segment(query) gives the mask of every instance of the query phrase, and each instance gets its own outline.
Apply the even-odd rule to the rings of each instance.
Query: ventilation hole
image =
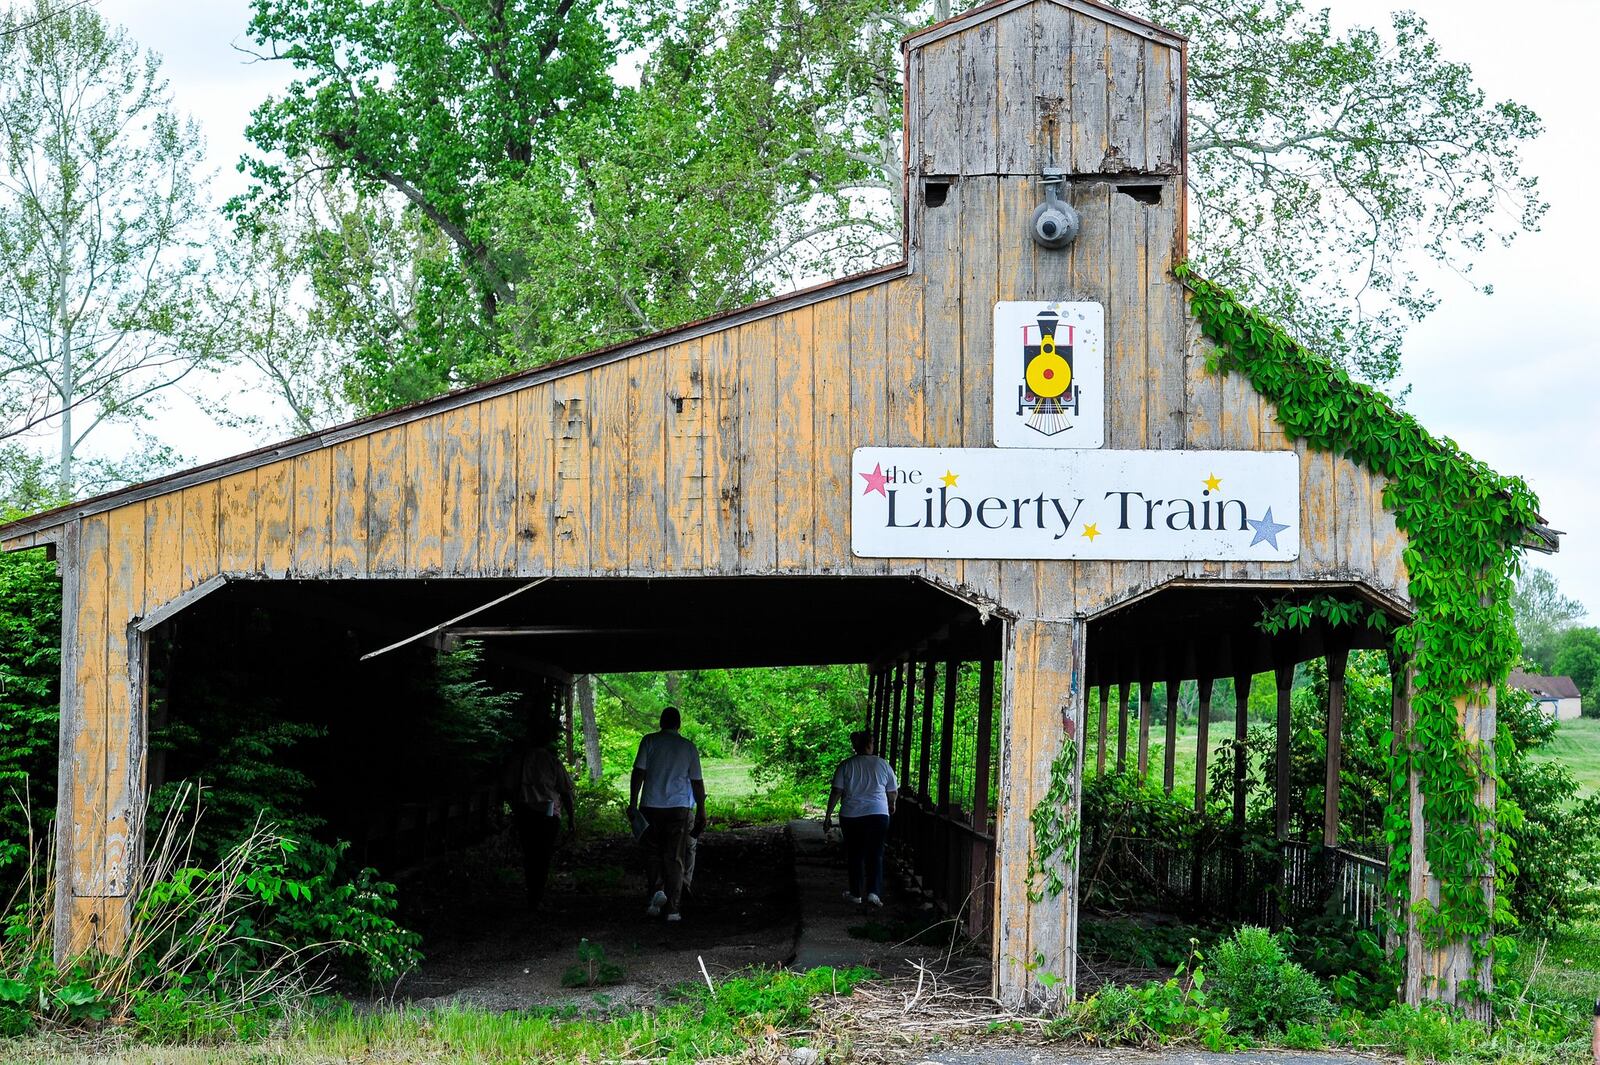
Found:
[[[925,207],[930,209],[942,206],[946,203],[950,186],[952,182],[946,179],[930,179],[923,182],[924,201]]]
[[[1117,192],[1128,196],[1138,202],[1147,205],[1159,205],[1162,197],[1162,186],[1158,184],[1126,184],[1116,186]]]
[[[676,396],[673,399],[675,412],[679,414],[683,413],[684,407],[684,398]]]

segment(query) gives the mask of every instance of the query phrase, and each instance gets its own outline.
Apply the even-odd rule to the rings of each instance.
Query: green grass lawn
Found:
[[[1174,765],[1174,794],[1192,798],[1197,758],[1197,729],[1192,725],[1180,725],[1176,734]],[[1151,726],[1149,760],[1150,779],[1158,783],[1163,780],[1165,752],[1165,724],[1158,721]],[[1209,738],[1213,760],[1232,740],[1235,725],[1231,720],[1211,723]],[[1091,715],[1085,750],[1087,772],[1092,774],[1096,763],[1097,739],[1097,720]],[[1114,770],[1116,762],[1115,710],[1110,717],[1106,761],[1108,772]],[[1136,764],[1138,739],[1136,721],[1130,721],[1127,758],[1130,767]]]
[[[1566,763],[1582,787],[1592,793],[1600,792],[1600,718],[1581,718],[1562,723],[1556,736],[1539,756],[1558,759]]]

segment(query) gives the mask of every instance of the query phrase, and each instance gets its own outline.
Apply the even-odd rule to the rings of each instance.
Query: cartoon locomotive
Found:
[[[1079,413],[1080,390],[1073,377],[1073,326],[1062,324],[1057,310],[1045,309],[1039,313],[1035,323],[1022,326],[1022,347],[1023,383],[1018,386],[1018,416],[1027,415],[1025,425],[1046,436],[1052,436],[1072,427],[1068,414],[1075,416]],[[1030,343],[1035,328],[1038,332],[1038,343]]]

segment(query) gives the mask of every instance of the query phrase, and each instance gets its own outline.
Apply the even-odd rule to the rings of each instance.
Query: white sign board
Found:
[[[1058,448],[1097,448],[1103,446],[1105,399],[1105,316],[1102,304],[1091,302],[998,301],[994,310],[994,443],[1001,447]]]
[[[1296,559],[1299,552],[1300,484],[1298,455],[1294,452],[1206,451],[1072,451],[1045,449],[915,448],[863,447],[853,452],[851,546],[857,556],[909,558],[1279,561]]]

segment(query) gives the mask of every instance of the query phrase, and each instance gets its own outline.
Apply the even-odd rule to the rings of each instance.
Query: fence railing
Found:
[[[891,840],[899,845],[925,890],[929,890],[946,913],[960,916],[969,935],[978,936],[991,925],[994,838],[988,826],[973,826],[969,813],[956,807],[941,812],[931,800],[902,792],[891,825]]]
[[[1384,915],[1387,863],[1349,850],[1294,841],[1265,841],[1228,832],[1199,828],[1189,839],[1162,840],[1090,830],[1084,841],[1081,874],[1086,899],[1104,909],[1147,908],[1177,913],[1193,918],[1219,918],[1278,927],[1333,908],[1359,929],[1373,933],[1381,943],[1388,935]]]

